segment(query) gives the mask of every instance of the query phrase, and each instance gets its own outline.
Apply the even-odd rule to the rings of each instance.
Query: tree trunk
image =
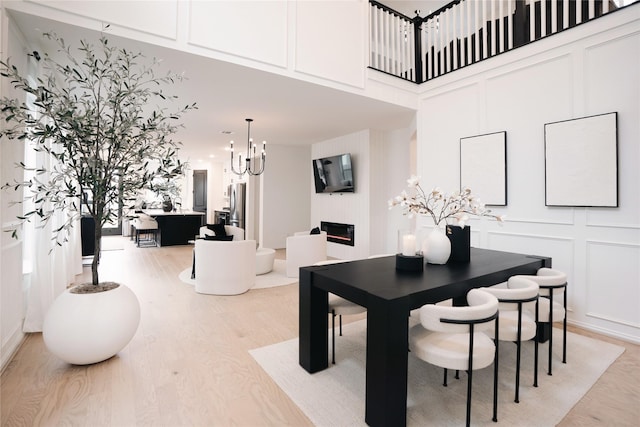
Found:
[[[94,251],[93,260],[91,265],[92,275],[92,285],[99,285],[98,270],[100,261],[101,251],[102,223],[101,218],[94,218],[95,229],[94,236]]]

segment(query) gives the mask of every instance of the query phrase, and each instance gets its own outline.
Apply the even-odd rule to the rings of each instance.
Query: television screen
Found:
[[[351,155],[347,153],[339,155],[317,159],[313,160],[313,166],[315,187],[316,193],[353,192],[354,190],[353,173],[351,159]]]

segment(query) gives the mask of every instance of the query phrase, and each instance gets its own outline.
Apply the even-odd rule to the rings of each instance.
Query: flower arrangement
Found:
[[[388,203],[390,209],[399,206],[405,208],[405,213],[410,217],[416,215],[430,215],[437,227],[442,222],[448,225],[448,220],[455,219],[460,227],[464,228],[466,223],[471,216],[484,216],[494,218],[500,222],[504,222],[504,216],[492,214],[490,210],[486,209],[480,199],[472,195],[471,189],[467,188],[448,194],[443,193],[437,188],[433,189],[427,194],[420,185],[420,177],[416,176],[411,176],[407,181],[409,188],[413,190],[414,195],[411,195],[405,190],[398,196],[389,200]]]

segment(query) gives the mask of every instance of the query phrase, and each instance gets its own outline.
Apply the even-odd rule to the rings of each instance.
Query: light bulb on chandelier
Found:
[[[238,156],[238,163],[237,170],[234,166],[234,141],[230,141],[231,161],[231,168],[232,172],[240,176],[244,175],[246,173],[253,176],[262,174],[264,170],[266,161],[266,141],[262,141],[262,150],[258,158],[256,155],[256,145],[251,137],[250,130],[251,123],[254,119],[248,118],[246,120],[248,126],[246,155],[244,161],[244,167],[242,163],[242,152]]]

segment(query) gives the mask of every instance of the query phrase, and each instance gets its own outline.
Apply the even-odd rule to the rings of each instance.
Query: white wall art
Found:
[[[545,205],[550,206],[605,207],[618,207],[617,112],[545,124]]]
[[[471,189],[474,195],[478,196],[485,205],[507,206],[506,155],[506,131],[482,135],[460,138],[460,182],[461,188],[467,187]]]

